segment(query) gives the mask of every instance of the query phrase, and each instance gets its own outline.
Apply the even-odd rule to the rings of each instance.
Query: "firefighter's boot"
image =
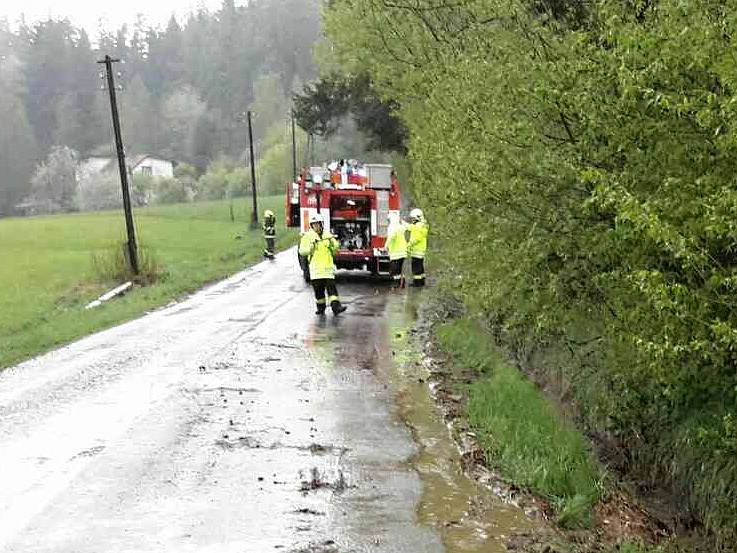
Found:
[[[331,307],[334,315],[338,315],[346,311],[347,307],[343,305],[338,301],[334,301],[331,303]]]

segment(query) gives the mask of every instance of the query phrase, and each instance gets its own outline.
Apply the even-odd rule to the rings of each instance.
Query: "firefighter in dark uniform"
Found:
[[[266,210],[264,213],[264,219],[262,227],[263,229],[266,246],[263,252],[263,256],[273,260],[275,253],[276,225],[276,218],[274,214],[271,210]]]

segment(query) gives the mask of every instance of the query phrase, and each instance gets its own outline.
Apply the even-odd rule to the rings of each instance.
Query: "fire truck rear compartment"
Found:
[[[340,243],[340,249],[350,251],[371,249],[371,211],[370,198],[362,196],[332,195],[330,203],[331,221],[331,230]]]

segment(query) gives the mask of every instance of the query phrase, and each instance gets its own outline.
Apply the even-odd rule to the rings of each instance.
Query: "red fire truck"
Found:
[[[325,222],[325,228],[335,235],[341,245],[335,259],[337,269],[352,269],[368,271],[374,275],[389,275],[389,258],[385,249],[386,236],[390,212],[400,213],[400,189],[395,173],[389,164],[362,164],[352,160],[341,160],[322,167],[310,167],[302,170],[297,181],[287,186],[286,211],[287,226],[300,228],[303,233],[309,230],[309,219],[312,214],[320,212]]]

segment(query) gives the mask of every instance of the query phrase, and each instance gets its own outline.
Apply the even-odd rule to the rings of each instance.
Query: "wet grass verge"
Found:
[[[466,386],[467,397],[466,414],[484,450],[487,464],[500,472],[505,479],[546,499],[554,511],[558,525],[565,528],[581,528],[591,526],[592,508],[601,495],[603,472],[598,466],[583,435],[564,419],[533,382],[505,360],[491,343],[487,334],[470,318],[463,318],[437,325],[434,333],[437,345],[453,366],[472,371],[476,376]]]
[[[118,211],[0,219],[0,240],[4,257],[0,265],[0,369],[94,332],[131,319],[230,275],[262,259],[263,239],[261,229],[248,230],[249,215],[246,198],[236,203],[232,221],[229,202],[221,201],[159,206],[137,209],[135,215],[138,239],[149,277],[123,297],[113,300],[95,309],[85,310],[84,305],[129,278],[121,269],[121,242],[126,234],[122,214]],[[297,231],[281,227],[278,234],[277,249],[285,249],[296,242]],[[279,212],[283,203],[283,196],[260,198],[261,207]]]

